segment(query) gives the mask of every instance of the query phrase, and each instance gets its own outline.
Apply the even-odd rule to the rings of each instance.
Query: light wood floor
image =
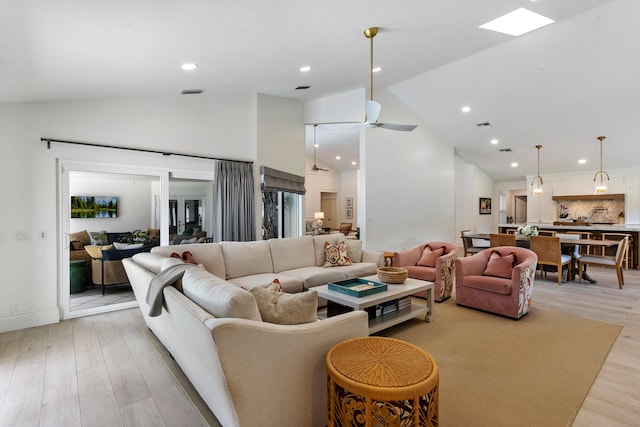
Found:
[[[64,321],[58,324],[0,334],[0,426],[219,426],[218,422],[198,397],[189,398],[194,392],[188,381],[157,340],[146,328],[137,308]],[[536,278],[532,302],[536,307],[572,313],[576,315],[624,326],[592,388],[574,422],[573,427],[608,426],[640,426],[640,271],[633,270],[625,271],[625,289],[618,289],[614,271],[593,268],[589,271],[598,281],[597,285],[568,282],[558,286],[554,274],[549,274],[547,280]]]

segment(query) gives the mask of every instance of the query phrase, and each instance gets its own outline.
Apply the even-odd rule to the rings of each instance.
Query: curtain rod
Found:
[[[61,140],[41,137],[41,142],[47,142],[47,149],[51,149],[51,142],[87,146],[94,147],[115,149],[141,152],[159,154],[166,156],[178,156],[202,159],[213,160],[229,161],[248,164],[253,164],[253,161],[247,161],[228,159],[199,155],[171,152],[147,149],[127,147],[93,143],[74,141]]]

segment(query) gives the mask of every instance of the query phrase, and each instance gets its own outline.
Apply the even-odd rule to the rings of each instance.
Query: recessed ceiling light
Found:
[[[461,110],[463,111],[461,112],[467,113],[471,111],[469,110],[471,110],[469,106],[463,106]]]
[[[587,162],[587,160],[585,159],[579,159],[578,162],[580,164],[586,164]]]
[[[300,72],[307,72],[311,70],[312,68],[313,67],[306,65],[308,66],[304,66],[300,68]]]
[[[497,139],[493,139],[489,142],[493,145],[495,145],[499,143],[499,140]]]
[[[518,167],[518,163],[516,162],[512,162],[511,165],[511,167],[516,168],[514,167]]]
[[[352,161],[351,164],[355,166],[357,163],[358,162]]]
[[[553,20],[524,8],[520,8],[484,24],[478,27],[481,28],[515,36],[519,36],[526,33],[555,22]]]
[[[336,160],[340,160],[342,158],[340,156],[336,156]]]
[[[372,70],[372,72],[376,73],[381,71],[383,69],[380,67],[374,67]]]
[[[185,71],[190,71],[195,70],[198,66],[198,64],[194,63],[184,63],[186,64],[182,64],[181,68]]]
[[[314,144],[315,149],[316,148],[319,148],[319,144]]]

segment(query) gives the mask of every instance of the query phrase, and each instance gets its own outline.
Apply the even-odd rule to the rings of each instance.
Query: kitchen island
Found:
[[[602,234],[611,233],[623,233],[631,235],[630,244],[630,268],[638,269],[638,257],[639,253],[638,249],[639,243],[638,238],[640,231],[640,224],[591,224],[567,222],[566,223],[532,222],[528,222],[527,224],[536,226],[540,230],[547,230],[559,233],[568,232],[580,232],[591,233],[593,239],[602,239]],[[499,224],[498,229],[500,233],[506,233],[510,230],[515,230],[524,224],[512,223],[514,224]],[[608,239],[613,239],[609,236]]]

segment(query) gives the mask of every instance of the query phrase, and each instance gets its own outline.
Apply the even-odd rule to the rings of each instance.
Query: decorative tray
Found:
[[[383,292],[387,290],[387,285],[369,280],[355,278],[328,284],[328,289],[334,291],[356,297],[361,297],[380,292]]]

